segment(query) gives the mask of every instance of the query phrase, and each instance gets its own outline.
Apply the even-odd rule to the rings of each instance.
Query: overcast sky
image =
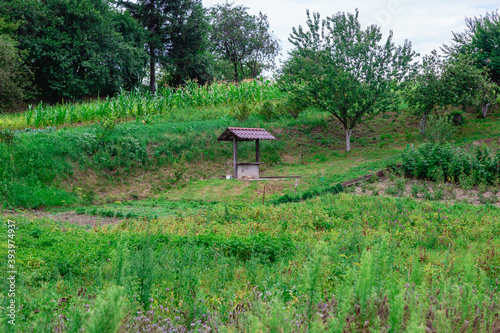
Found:
[[[341,12],[354,12],[357,7],[359,11],[359,17],[363,27],[374,23],[382,28],[383,38],[387,37],[389,30],[393,30],[395,44],[401,44],[406,39],[412,42],[414,50],[423,55],[427,54],[434,49],[438,50],[445,43],[449,43],[452,37],[452,31],[460,32],[465,30],[465,17],[484,15],[488,11],[498,10],[499,0],[391,0],[359,0],[355,1],[323,0],[235,0],[234,4],[248,6],[250,14],[256,14],[260,11],[268,15],[271,28],[282,44],[282,58],[286,58],[287,52],[293,47],[287,40],[294,26],[305,25],[306,15],[306,8],[313,12],[319,12],[322,18]],[[206,8],[225,1],[209,0],[202,0]]]

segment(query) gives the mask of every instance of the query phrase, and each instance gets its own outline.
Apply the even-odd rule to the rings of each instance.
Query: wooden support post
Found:
[[[259,143],[259,139],[256,139],[256,162],[260,162],[260,152]]]
[[[237,170],[237,144],[236,137],[233,137],[233,161],[234,175],[234,179],[238,179]]]

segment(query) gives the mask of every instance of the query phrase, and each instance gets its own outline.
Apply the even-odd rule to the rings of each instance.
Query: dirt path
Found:
[[[47,218],[56,221],[64,221],[80,225],[100,225],[116,223],[123,219],[117,218],[105,217],[99,216],[76,214],[75,211],[60,212],[56,213],[54,212],[32,211],[25,211],[23,212],[4,212],[0,213],[0,216],[7,216],[13,218],[16,216],[21,216],[31,218]]]

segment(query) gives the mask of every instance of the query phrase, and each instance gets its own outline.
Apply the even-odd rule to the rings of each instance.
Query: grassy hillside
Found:
[[[345,154],[344,130],[329,115],[311,109],[295,118],[285,115],[270,119],[259,112],[262,103],[253,104],[249,118],[239,117],[239,107],[225,105],[181,108],[177,119],[165,114],[132,120],[115,118],[84,125],[2,133],[0,149],[0,199],[4,210],[0,218],[3,226],[1,254],[8,261],[9,239],[15,243],[16,297],[2,293],[0,323],[5,331],[36,332],[166,332],[302,332],[431,331],[492,332],[500,327],[498,280],[500,276],[500,209],[496,200],[499,190],[495,164],[499,155],[500,113],[492,113],[484,120],[467,113],[465,126],[457,127],[450,144],[419,148],[425,139],[417,133],[418,119],[405,109],[366,121],[354,130],[351,154]],[[232,172],[232,144],[215,140],[227,126],[264,127],[279,140],[262,142],[261,153],[265,176],[297,175],[298,179],[253,182],[219,179]],[[341,193],[332,190],[339,183],[391,166],[386,180],[373,178]],[[487,200],[451,200],[437,194],[451,187],[476,192]],[[254,143],[240,143],[238,159],[254,161]],[[8,325],[7,308],[13,298],[16,303],[16,326]],[[456,161],[467,161],[477,172],[459,166]],[[2,270],[2,281],[7,281],[7,270]]]

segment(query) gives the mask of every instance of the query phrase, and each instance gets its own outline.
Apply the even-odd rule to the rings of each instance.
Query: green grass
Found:
[[[456,330],[476,321],[478,331],[489,331],[497,320],[498,309],[492,305],[499,302],[497,279],[500,272],[498,208],[487,206],[476,207],[462,204],[450,206],[438,203],[418,202],[412,199],[355,197],[348,194],[327,195],[303,202],[277,206],[245,203],[220,203],[200,206],[176,216],[166,214],[156,220],[126,220],[116,225],[88,228],[43,220],[32,220],[15,215],[18,271],[17,300],[22,307],[18,314],[17,328],[21,331],[67,331],[90,327],[115,311],[123,331],[145,329],[148,323],[171,328],[211,329],[251,332],[260,327],[270,330],[322,332],[339,328],[358,332],[363,328],[414,331],[419,327],[433,327],[439,331]],[[119,296],[104,313],[99,309],[114,292]]]
[[[173,123],[164,121],[153,124],[138,122],[96,124],[92,126],[46,131],[16,133],[12,144],[0,142],[0,159],[10,162],[0,165],[0,173],[4,175],[0,195],[3,199],[4,208],[22,207],[33,208],[69,204],[77,201],[92,202],[90,195],[97,199],[124,200],[133,196],[142,197],[143,188],[134,189],[133,182],[140,186],[151,183],[153,194],[158,194],[196,180],[224,176],[232,172],[230,165],[232,150],[230,144],[217,141],[217,137],[227,126],[263,127],[276,134],[278,141],[262,141],[261,146],[261,159],[266,163],[263,168],[264,176],[302,174],[304,185],[315,181],[320,171],[324,173],[324,179],[330,182],[338,182],[333,175],[346,172],[351,166],[381,160],[397,154],[399,149],[387,147],[382,153],[376,144],[362,147],[353,144],[353,152],[347,156],[338,152],[344,145],[336,138],[341,133],[331,132],[329,126],[330,118],[325,114],[313,110],[302,114],[296,119],[284,117],[269,122],[254,114],[247,121],[238,121],[230,117],[211,120]],[[64,188],[69,193],[56,200],[33,194],[26,189],[47,187]],[[242,142],[239,146],[239,159],[252,161],[254,157],[254,144]],[[324,141],[324,137],[330,137],[334,143]],[[17,197],[32,197],[31,202]],[[321,151],[321,161],[314,157]],[[322,136],[311,136],[312,130]],[[382,167],[382,163],[370,167]],[[26,184],[25,188],[18,184]]]
[[[202,107],[191,97],[173,113],[150,112],[132,121],[103,120],[93,125],[15,133],[13,142],[0,142],[0,198],[3,208],[33,208],[56,212],[76,209],[75,213],[123,218],[118,224],[78,226],[45,218],[28,218],[21,215],[1,216],[2,226],[15,225],[16,267],[17,332],[55,332],[103,331],[119,327],[121,331],[156,332],[154,324],[166,331],[295,332],[425,331],[491,331],[500,324],[498,281],[500,273],[499,208],[485,203],[480,206],[377,196],[356,196],[346,193],[324,193],[336,184],[403,162],[403,152],[423,143],[416,129],[417,119],[405,110],[368,121],[355,128],[351,153],[345,154],[342,129],[328,114],[309,109],[296,119],[286,116],[268,121],[254,110],[247,120],[236,120],[235,107],[223,104]],[[279,139],[261,143],[264,176],[298,175],[302,178],[248,182],[213,178],[231,174],[232,144],[215,141],[227,126],[264,127]],[[453,138],[457,147],[466,147],[474,141],[486,142],[493,149],[498,148],[498,112],[485,119],[469,119]],[[6,319],[8,295],[1,294],[0,325],[7,331],[13,331]],[[254,143],[239,144],[239,160],[254,160]],[[8,226],[1,237],[1,256],[8,259]],[[284,198],[308,198],[297,203]],[[7,271],[2,270],[4,284]]]

